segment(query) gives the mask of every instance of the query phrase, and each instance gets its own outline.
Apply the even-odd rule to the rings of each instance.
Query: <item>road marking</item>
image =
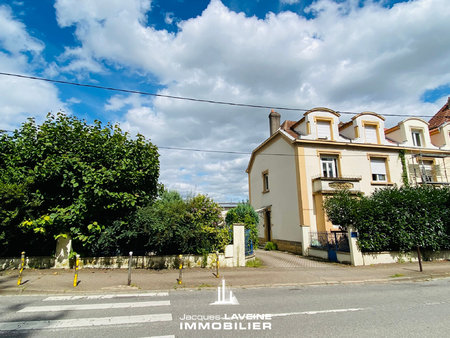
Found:
[[[350,312],[361,311],[365,309],[363,308],[351,308],[347,309],[334,309],[328,310],[314,311],[294,312],[286,313],[270,314],[270,316],[275,317],[281,317],[295,315],[311,315],[327,313],[333,313]]]
[[[94,295],[71,296],[58,296],[48,297],[43,300],[44,301],[59,301],[74,300],[85,299],[89,300],[104,299],[120,298],[133,297],[157,297],[168,296],[168,292],[159,292],[155,293],[149,293],[127,294],[116,294]]]
[[[106,309],[129,308],[137,308],[155,306],[163,306],[170,305],[170,301],[147,301],[149,302],[117,303],[93,304],[74,304],[51,306],[39,306],[25,307],[17,312],[51,312],[60,311],[83,310],[93,310]]]
[[[0,323],[0,331],[25,330],[48,329],[74,328],[79,327],[95,326],[118,325],[133,324],[154,322],[163,321],[172,321],[172,315],[168,312],[163,314],[140,315],[130,316],[104,317],[100,318],[85,318],[61,320],[26,321],[16,322],[6,322]]]

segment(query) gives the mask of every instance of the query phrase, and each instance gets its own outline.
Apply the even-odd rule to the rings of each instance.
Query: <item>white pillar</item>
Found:
[[[233,266],[237,267],[240,266],[245,266],[245,229],[244,224],[233,224]]]
[[[68,258],[71,251],[72,245],[72,239],[67,235],[68,236],[64,238],[63,236],[58,237],[57,241],[55,257],[55,268],[69,268],[69,262]]]
[[[351,260],[351,264],[354,266],[359,266],[364,265],[363,256],[361,251],[357,243],[357,238],[358,234],[356,230],[354,228],[350,227],[348,229],[348,238],[350,250]]]
[[[308,226],[301,226],[302,238],[302,255],[304,256],[308,256],[309,252],[310,242],[310,227]]]

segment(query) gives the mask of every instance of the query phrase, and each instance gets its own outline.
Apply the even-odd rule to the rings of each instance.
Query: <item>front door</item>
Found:
[[[265,212],[265,241],[267,242],[272,240],[271,237],[271,211],[268,209],[266,209]]]

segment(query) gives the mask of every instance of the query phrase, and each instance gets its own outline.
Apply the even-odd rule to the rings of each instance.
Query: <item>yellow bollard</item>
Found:
[[[179,285],[183,284],[182,283],[182,270],[183,268],[182,255],[179,255],[180,264],[179,265],[179,278],[177,280]]]
[[[22,274],[24,269],[25,257],[25,252],[24,250],[21,254],[21,263],[20,268],[19,275],[17,283],[18,286],[20,286],[22,281]]]
[[[80,255],[76,255],[75,270],[73,285],[75,288],[78,284],[78,275],[79,263]]]
[[[217,250],[216,253],[216,278],[219,278],[219,254]]]

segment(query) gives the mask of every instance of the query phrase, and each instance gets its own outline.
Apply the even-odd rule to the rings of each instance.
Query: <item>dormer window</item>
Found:
[[[331,127],[331,121],[327,120],[319,120],[319,118],[316,122],[317,130],[317,138],[320,139],[332,140]]]
[[[365,142],[368,143],[378,143],[377,128],[377,126],[375,125],[366,125],[364,126],[365,136]]]
[[[413,145],[418,147],[422,146],[422,134],[420,130],[412,130],[412,135]]]

